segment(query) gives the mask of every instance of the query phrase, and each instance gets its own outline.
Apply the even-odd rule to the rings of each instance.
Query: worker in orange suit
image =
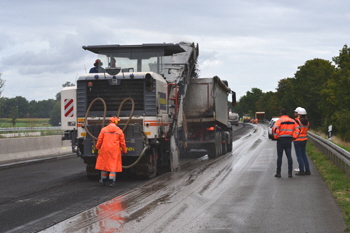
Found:
[[[299,109],[303,108],[301,107],[297,107],[294,111],[294,119],[296,123],[300,125],[299,114],[298,113]],[[299,172],[300,171],[299,167],[297,168],[295,168],[294,171]],[[301,131],[301,128],[300,129]]]
[[[115,186],[116,172],[122,172],[122,153],[127,153],[125,138],[123,131],[117,126],[120,120],[119,118],[115,117],[111,117],[109,125],[103,128],[100,133],[97,140],[96,147],[99,151],[96,164],[95,169],[101,170],[101,177],[100,182],[103,184],[107,184],[110,186]]]
[[[298,123],[300,128],[300,132],[299,136],[294,142],[294,146],[297,158],[299,165],[299,172],[296,173],[296,175],[304,176],[305,175],[311,175],[310,168],[308,160],[306,153],[306,147],[308,136],[307,138],[307,133],[310,125],[309,121],[306,116],[307,112],[304,108],[299,108],[298,111],[298,119],[297,123]]]
[[[291,118],[287,115],[287,110],[283,108],[281,111],[282,116],[278,119],[273,127],[272,131],[274,132],[274,139],[277,139],[277,166],[276,173],[275,177],[280,178],[281,176],[281,170],[283,151],[285,151],[287,157],[288,163],[288,177],[292,178],[292,170],[293,162],[291,154],[292,141],[296,140],[299,136],[300,128],[298,124]]]

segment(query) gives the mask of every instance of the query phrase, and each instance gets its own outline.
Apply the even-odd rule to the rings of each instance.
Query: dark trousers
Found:
[[[281,172],[282,159],[283,155],[283,151],[285,151],[287,157],[288,163],[288,173],[292,173],[293,166],[293,162],[291,154],[292,142],[292,138],[279,138],[277,141],[277,168],[276,172],[280,174]]]
[[[299,164],[299,168],[301,172],[308,171],[306,172],[310,172],[310,169],[308,159],[306,153],[306,148],[307,140],[303,141],[294,141],[294,146],[297,158],[297,160]]]

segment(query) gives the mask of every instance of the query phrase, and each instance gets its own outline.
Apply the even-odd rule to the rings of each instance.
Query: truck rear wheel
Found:
[[[232,140],[231,138],[227,143],[227,152],[231,152],[232,150],[233,145]]]
[[[216,158],[222,154],[222,136],[220,132],[216,132],[215,135],[215,142],[211,144],[207,147],[208,156],[210,159],[215,158]]]
[[[222,143],[222,154],[226,154],[227,152],[228,145],[227,142],[228,144],[227,139],[225,139],[225,143]]]
[[[230,131],[226,131],[227,133],[226,138],[227,136],[226,140],[227,146],[227,152],[231,152],[232,150],[233,144],[232,139],[232,135]]]
[[[208,145],[207,149],[208,157],[211,159],[217,158],[217,152],[216,143],[211,143],[213,144]]]
[[[218,155],[217,156],[223,155],[222,154],[223,150],[222,152],[223,147],[222,146],[222,136],[221,132],[217,132],[216,135],[216,144],[217,142],[216,146],[218,151]]]

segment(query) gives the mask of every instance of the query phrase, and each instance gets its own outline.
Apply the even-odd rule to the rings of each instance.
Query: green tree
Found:
[[[2,73],[0,73],[0,97],[1,99],[2,92],[5,85],[5,82],[6,80],[1,79]]]
[[[336,71],[332,78],[333,80],[334,85],[332,87],[336,89],[334,90],[333,88],[333,93],[335,94],[338,101],[337,106],[338,104],[338,109],[349,109],[350,107],[350,52],[350,48],[348,48],[345,44],[343,48],[340,52],[339,56],[333,58],[333,60],[337,66]]]
[[[0,97],[0,118],[5,118],[6,116],[5,110],[6,98],[2,97]]]
[[[60,101],[56,101],[56,102],[51,112],[50,113],[50,118],[49,123],[53,126],[59,126],[61,122],[61,103]]]
[[[29,113],[29,117],[34,118],[39,118],[39,112],[37,112],[37,101],[35,100],[31,100],[29,103],[29,107],[28,111]]]
[[[349,142],[350,140],[350,129],[349,125],[350,119],[350,113],[349,109],[342,109],[335,112],[332,118],[334,123],[332,128],[336,129],[332,132],[335,133],[343,140]]]
[[[270,92],[263,93],[262,97],[259,99],[258,100],[256,104],[258,110],[261,111],[265,112],[265,117],[266,119],[270,119],[274,116],[279,116],[280,114],[280,109],[278,104],[278,100],[275,92],[270,91]]]
[[[344,45],[340,52],[338,56],[333,57],[333,60],[336,65],[335,72],[331,75],[322,91],[322,103],[319,108],[322,109],[325,117],[324,124],[324,129],[329,125],[333,124],[333,131],[335,134],[339,134],[339,136],[345,140],[350,140],[350,135],[346,132],[350,132],[350,126],[344,119],[348,119],[348,115],[346,115],[350,113],[350,50],[347,45]]]
[[[37,118],[48,118],[50,117],[50,113],[52,110],[55,104],[56,100],[52,99],[47,99],[49,100],[34,101],[36,100],[31,101],[30,104],[30,117]]]
[[[266,119],[270,119],[272,116],[279,115],[280,108],[278,104],[277,94],[271,91],[271,92],[264,93],[261,89],[257,88],[252,88],[251,91],[247,91],[245,95],[241,97],[237,103],[237,105],[232,108],[232,112],[236,112],[237,113],[242,117],[242,116],[247,114],[252,117],[255,117],[255,112],[259,111],[263,111],[266,115]]]
[[[62,87],[66,87],[75,86],[75,84],[68,81],[64,84],[62,84]]]
[[[56,101],[60,101],[61,99],[61,92],[58,92],[55,97],[56,99]]]
[[[278,101],[277,103],[278,113],[277,115],[280,115],[280,111],[282,108],[286,108],[288,111],[288,113],[292,113],[295,108],[293,107],[296,105],[292,95],[293,91],[293,78],[284,78],[279,81],[278,84],[276,95],[276,97]]]
[[[336,56],[331,59],[336,63],[338,69],[349,69],[350,65],[350,48],[349,49],[346,43],[340,51],[339,56]]]
[[[263,94],[262,90],[254,87],[254,88],[251,89],[251,91],[247,91],[245,96],[242,96],[239,101],[239,105],[238,107],[239,111],[239,115],[241,116],[245,114],[249,114],[252,117],[254,117],[257,110],[256,104],[259,99],[262,98]]]
[[[306,109],[308,114],[309,121],[312,123],[312,127],[320,127],[324,123],[322,108],[320,107],[323,103],[321,98],[322,92],[326,85],[327,81],[335,72],[335,68],[330,61],[319,59],[307,60],[304,65],[299,67],[297,72],[295,74],[295,78],[292,83],[292,98],[294,99],[295,103],[294,107],[300,106]]]
[[[18,107],[16,106],[12,106],[10,109],[10,115],[9,115],[11,119],[12,126],[15,127],[17,121],[18,115]]]
[[[1,117],[12,117],[10,116],[13,112],[12,108],[17,108],[17,117],[19,118],[23,118],[28,116],[28,112],[29,104],[27,100],[23,97],[19,96],[14,97],[16,98],[3,98],[2,101],[2,110]]]

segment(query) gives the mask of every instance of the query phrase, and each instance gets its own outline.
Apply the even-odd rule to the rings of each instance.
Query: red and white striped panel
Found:
[[[73,99],[65,99],[64,102],[64,113],[65,117],[73,117],[74,115],[74,103]]]

